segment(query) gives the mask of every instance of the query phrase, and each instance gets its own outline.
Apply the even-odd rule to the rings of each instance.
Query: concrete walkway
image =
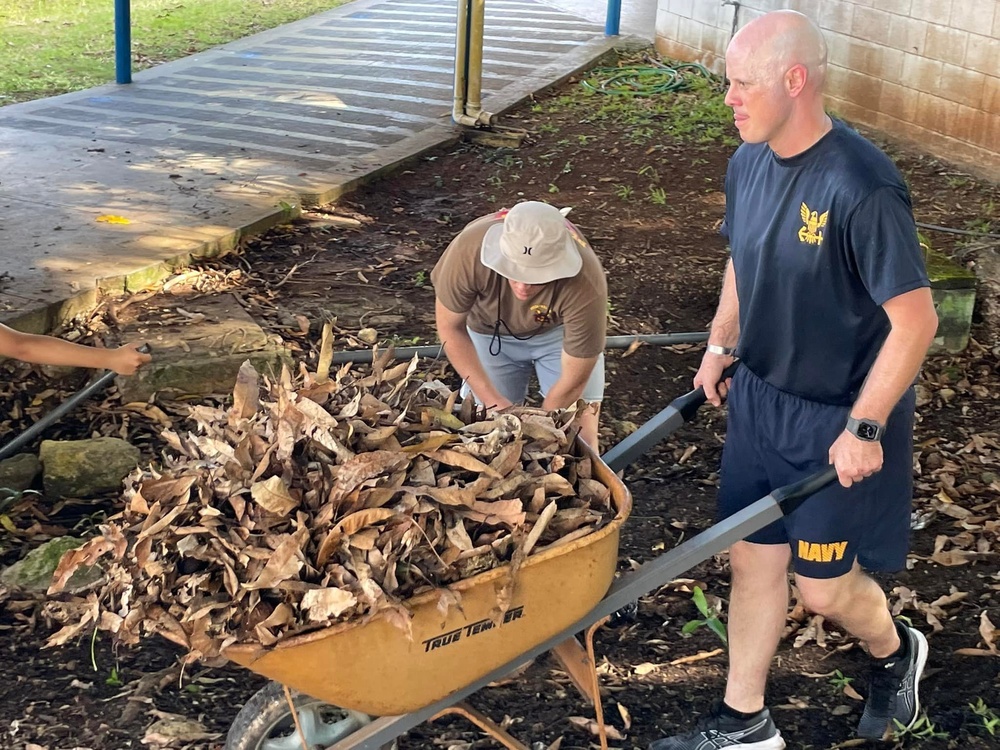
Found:
[[[0,321],[31,331],[49,331],[56,322],[94,304],[98,287],[112,292],[139,288],[165,275],[174,266],[233,247],[242,236],[259,232],[295,214],[303,203],[325,203],[405,159],[457,138],[458,130],[451,122],[455,0],[359,0],[341,8],[137,74],[130,86],[111,85],[0,109]],[[599,0],[488,0],[486,15],[483,105],[497,113],[589,63],[619,41],[603,35],[604,3]],[[655,0],[627,3],[621,32],[652,35]]]

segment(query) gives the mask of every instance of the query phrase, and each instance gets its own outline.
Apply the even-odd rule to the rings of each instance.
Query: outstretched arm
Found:
[[[81,367],[100,369],[110,369],[122,375],[132,375],[140,365],[151,360],[150,355],[136,351],[139,343],[128,344],[116,349],[102,349],[72,343],[56,337],[23,333],[0,324],[0,355],[36,364]]]

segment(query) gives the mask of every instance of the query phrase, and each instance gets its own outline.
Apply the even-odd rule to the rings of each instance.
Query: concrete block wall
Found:
[[[831,110],[852,122],[867,125],[918,144],[921,148],[943,158],[965,164],[981,174],[1000,180],[1000,0],[749,0],[733,3],[710,0],[657,0],[656,44],[660,52],[670,58],[701,62],[718,74],[724,73],[724,54],[736,20],[738,27],[771,10],[785,8],[797,10],[813,18],[824,31],[829,47],[828,103]]]

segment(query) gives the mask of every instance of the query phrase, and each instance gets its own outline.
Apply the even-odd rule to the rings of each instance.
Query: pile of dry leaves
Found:
[[[114,633],[127,644],[155,631],[189,648],[192,658],[211,658],[232,642],[274,643],[289,636],[381,613],[405,630],[410,619],[404,601],[421,590],[439,590],[441,609],[460,603],[447,584],[502,565],[510,569],[510,588],[520,562],[535,551],[591,533],[613,516],[609,489],[591,476],[591,460],[576,450],[575,412],[550,413],[528,408],[513,408],[487,418],[477,413],[470,398],[456,411],[456,392],[416,374],[417,360],[392,366],[388,351],[363,373],[346,366],[329,379],[303,371],[295,380],[286,370],[276,381],[261,379],[247,362],[238,377],[231,408],[191,407],[198,429],[186,435],[163,433],[173,450],[161,467],[134,472],[126,481],[125,510],[100,528],[103,534],[63,557],[49,593],[60,592],[79,565],[103,564],[108,576],[99,591],[48,604],[48,614],[66,625],[48,641],[55,646],[94,626]]]

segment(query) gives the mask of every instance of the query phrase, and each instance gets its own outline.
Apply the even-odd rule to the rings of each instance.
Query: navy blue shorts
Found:
[[[795,572],[809,578],[834,578],[849,572],[855,560],[868,569],[887,573],[903,569],[908,551],[912,494],[912,434],[915,399],[913,388],[906,392],[890,416],[882,441],[884,461],[881,471],[847,489],[835,482],[806,500],[797,510],[746,539],[757,544],[790,544]],[[728,398],[727,434],[721,462],[718,516],[723,519],[782,486],[800,480],[828,465],[828,450],[844,429],[850,408],[809,401],[773,387],[742,366],[734,377]]]

